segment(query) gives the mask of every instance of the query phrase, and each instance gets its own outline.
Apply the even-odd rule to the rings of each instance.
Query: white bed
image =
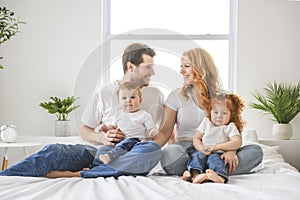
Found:
[[[150,175],[146,177],[127,177],[123,176],[116,180],[113,178],[97,178],[93,179],[73,178],[65,178],[53,179],[30,177],[0,177],[0,200],[19,200],[17,199],[28,200],[35,199],[39,200],[50,199],[57,200],[61,199],[65,200],[84,199],[88,200],[109,199],[117,199],[115,200],[127,199],[131,200],[156,199],[160,200],[167,199],[175,200],[176,199],[204,199],[231,200],[240,199],[244,200],[251,199],[280,200],[284,199],[291,200],[300,200],[300,174],[296,169],[284,161],[282,156],[277,151],[279,147],[269,147],[262,144],[264,155],[263,162],[256,168],[252,174],[244,175],[230,176],[228,184],[207,183],[203,184],[194,184],[183,181],[178,176],[167,176],[163,174],[159,165],[151,171]]]

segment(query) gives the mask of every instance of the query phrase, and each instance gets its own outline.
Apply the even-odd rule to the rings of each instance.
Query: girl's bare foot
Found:
[[[111,163],[110,162],[111,160],[108,154],[101,154],[99,157],[100,160],[105,164]]]
[[[197,175],[193,177],[193,179],[192,183],[199,184],[203,182],[203,181],[208,179],[207,175],[205,174],[207,173],[203,173],[201,174],[197,174]]]
[[[225,181],[225,179],[217,174],[212,170],[211,169],[207,169],[206,172],[206,177],[210,180],[211,180],[216,183],[224,183]]]
[[[45,175],[45,177],[50,178],[54,178],[69,177],[80,177],[80,172],[78,171],[79,172],[65,171],[52,171],[50,172]]]
[[[182,181],[183,180],[191,182],[191,176],[190,172],[186,170],[186,172],[185,170],[182,177]]]

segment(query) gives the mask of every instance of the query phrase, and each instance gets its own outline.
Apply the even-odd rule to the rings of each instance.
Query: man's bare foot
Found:
[[[100,160],[105,164],[111,163],[110,162],[111,160],[108,154],[101,154],[99,157]]]
[[[186,170],[186,172],[185,170],[182,177],[182,181],[183,180],[191,182],[191,176],[190,172]]]
[[[206,175],[209,180],[211,180],[216,183],[224,183],[225,181],[225,179],[217,174],[212,170],[211,169],[207,169],[206,171]]]
[[[192,183],[199,184],[208,179],[207,175],[205,174],[207,173],[203,173],[201,174],[197,174],[197,175],[193,177],[193,179]]]
[[[78,171],[79,172],[65,171],[52,171],[50,172],[45,175],[45,177],[50,178],[54,178],[69,177],[80,177],[80,172]]]

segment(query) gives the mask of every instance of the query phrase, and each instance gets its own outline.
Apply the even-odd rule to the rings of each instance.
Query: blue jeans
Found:
[[[191,156],[191,158],[189,162],[188,163],[187,168],[190,172],[193,168],[194,169],[198,170],[200,174],[205,173],[206,168],[207,169],[210,169],[220,176],[221,176],[225,179],[225,183],[227,183],[228,179],[228,171],[224,163],[224,160],[220,158],[220,155],[223,153],[214,153],[208,156],[204,154],[201,152],[195,151]]]
[[[78,144],[76,145],[54,144],[49,144],[51,145],[46,145],[43,149],[10,167],[0,173],[1,176],[27,176],[40,177],[45,176],[48,172],[56,170],[63,171],[67,170],[70,171],[78,171],[83,169],[81,168],[89,167],[93,160],[97,149],[91,146]]]
[[[115,147],[110,150],[111,151],[106,152],[106,147],[104,146],[100,147],[97,153],[95,154],[98,155],[94,158],[97,160],[101,162],[99,159],[99,155],[103,153],[104,152],[109,155],[110,159],[110,163],[111,162],[115,160],[119,157],[123,155],[129,151],[139,142],[140,142],[139,138],[127,138],[123,140],[115,145]]]
[[[192,141],[182,141],[175,144],[170,144],[163,148],[162,153],[161,165],[166,173],[170,175],[176,175],[181,176],[186,169],[187,164],[191,154],[195,151],[193,146]],[[239,164],[235,170],[231,175],[247,174],[255,167],[261,163],[263,157],[263,153],[261,147],[257,145],[247,145],[242,147],[237,151],[237,155],[239,160]]]
[[[114,161],[106,165],[102,163],[99,159],[99,154],[105,154],[110,151],[115,147],[111,146],[103,146],[98,150],[92,165],[91,169],[87,171],[81,171],[80,176],[85,178],[104,177],[118,177],[122,175],[131,175],[135,176],[140,175],[147,175],[150,171],[153,168],[157,165],[161,158],[162,153],[159,145],[155,142],[151,141],[145,142],[140,142],[134,145],[131,150],[126,153],[118,158]]]
[[[78,144],[76,145],[52,144],[46,146],[41,150],[16,164],[1,172],[0,171],[0,176],[29,176],[40,177],[45,176],[48,172],[56,170],[61,171],[79,171],[86,167],[90,167],[94,159],[97,149],[91,146]],[[159,161],[161,157],[161,153],[160,146],[154,142],[149,142],[149,145],[141,145],[135,149],[134,153],[127,156],[121,156],[117,161],[119,167],[102,166],[103,173],[94,174],[95,176],[90,177],[97,177],[97,175],[105,177],[111,176],[132,175],[147,174]],[[131,171],[127,169],[131,167]],[[90,176],[82,176],[86,178]],[[143,154],[143,152],[149,152],[147,153]],[[150,157],[146,155],[153,155]]]

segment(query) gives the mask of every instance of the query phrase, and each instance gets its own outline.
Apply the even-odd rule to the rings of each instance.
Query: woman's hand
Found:
[[[228,151],[226,152],[221,155],[221,159],[223,159],[226,166],[227,164],[228,166],[228,175],[233,174],[231,173],[235,170],[239,163],[238,162],[238,158],[236,152],[237,151]]]

